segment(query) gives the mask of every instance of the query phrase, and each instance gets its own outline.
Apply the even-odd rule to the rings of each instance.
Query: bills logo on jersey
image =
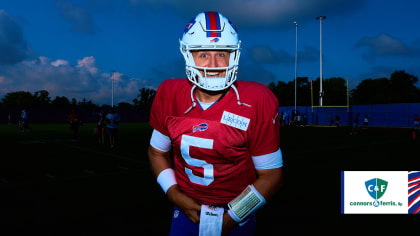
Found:
[[[193,132],[195,133],[197,131],[202,131],[200,132],[207,130],[208,128],[208,124],[204,123],[201,123],[201,124],[193,126]]]
[[[408,204],[409,210],[408,208],[408,213],[413,214],[420,214],[420,171],[409,171],[408,176]]]

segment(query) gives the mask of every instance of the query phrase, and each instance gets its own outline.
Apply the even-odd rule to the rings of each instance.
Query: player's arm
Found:
[[[257,179],[254,184],[255,187],[261,195],[263,195],[266,200],[270,200],[272,196],[279,191],[283,184],[283,168],[281,167],[282,168],[271,169],[257,170]]]
[[[267,155],[259,157],[253,157],[254,163],[256,167],[256,171],[257,177],[256,181],[244,191],[251,190],[247,196],[253,196],[253,203],[255,203],[255,196],[261,201],[255,208],[250,211],[254,212],[274,195],[282,187],[283,181],[283,167],[282,155],[280,149],[277,152]],[[243,219],[239,215],[239,217],[233,213],[237,210],[231,210],[236,207],[234,207],[224,214],[223,221],[223,228],[222,235],[226,235],[230,230]],[[236,199],[240,199],[243,203],[247,201],[247,197],[241,197],[242,193],[241,195],[234,199],[230,204],[231,206],[235,203],[231,203]]]
[[[174,172],[170,155],[170,146],[171,144],[169,138],[154,130],[153,133],[148,151],[149,159],[153,173],[162,188],[167,195],[169,200],[175,205],[189,218],[191,222],[195,223],[199,223],[199,215],[196,213],[201,210],[201,205],[194,199],[188,196],[180,190],[179,186],[176,182],[175,174]]]
[[[253,184],[256,190],[263,196],[266,201],[269,199],[281,188],[283,180],[283,168],[275,168],[277,169],[256,170],[258,176],[257,179]],[[230,213],[226,212],[223,217],[222,235],[227,235],[231,229],[239,223],[234,220],[229,214]]]
[[[253,162],[256,170],[257,178],[253,185],[260,194],[267,200],[271,198],[275,193],[279,191],[283,184],[283,158],[282,153],[280,147],[277,151],[266,155],[258,156],[253,156]]]

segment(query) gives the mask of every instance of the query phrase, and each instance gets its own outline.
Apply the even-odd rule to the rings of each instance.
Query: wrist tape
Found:
[[[263,205],[267,202],[265,199],[257,190],[253,185],[248,185],[246,189],[238,196],[230,202],[228,204],[229,209],[228,212],[231,217],[237,222],[242,222],[248,216],[253,213]]]

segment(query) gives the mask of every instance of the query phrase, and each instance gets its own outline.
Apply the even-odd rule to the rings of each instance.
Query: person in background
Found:
[[[82,120],[81,122],[80,116],[76,109],[77,108],[73,108],[71,112],[67,118],[68,123],[69,122],[72,135],[72,141],[77,141],[79,137],[79,129],[81,125]]]
[[[98,114],[96,122],[96,127],[97,131],[98,139],[99,144],[105,144],[105,132],[106,124],[105,119],[106,121],[106,115],[105,110],[103,107],[100,112]]]
[[[113,148],[115,147],[118,133],[120,117],[118,113],[117,114],[114,107],[110,108],[110,112],[106,115],[106,121],[108,132],[110,147]]]
[[[369,120],[368,116],[369,115],[365,114],[363,122],[363,126],[365,130],[366,129],[368,128]]]
[[[350,135],[356,135],[358,132],[358,126],[360,114],[358,113],[357,113],[355,118],[353,122],[352,131],[351,130]]]
[[[12,118],[10,112],[8,115],[8,125],[11,125],[12,123]]]
[[[287,124],[286,121],[286,114],[287,113],[283,112],[281,114],[281,125],[286,125]]]
[[[29,117],[28,113],[26,109],[21,110],[20,119],[19,125],[20,123],[20,130],[18,131],[22,133],[26,131],[31,132],[32,130],[29,126],[29,121],[28,123]]]

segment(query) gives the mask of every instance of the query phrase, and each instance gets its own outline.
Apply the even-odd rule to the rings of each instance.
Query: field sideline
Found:
[[[2,151],[0,161],[0,235],[6,235],[10,231],[27,235],[41,234],[46,235],[168,235],[172,207],[153,177],[148,164],[147,149],[152,129],[147,123],[121,123],[117,148],[111,149],[107,146],[98,144],[97,138],[93,133],[94,123],[87,123],[81,128],[80,139],[76,142],[72,141],[69,126],[65,124],[31,124],[32,132],[19,134],[17,125],[0,125],[0,146]],[[355,232],[402,232],[420,219],[416,216],[374,215],[340,215],[340,170],[420,170],[419,146],[420,133],[416,141],[412,141],[412,129],[390,128],[371,128],[359,131],[358,135],[349,135],[350,127],[280,127],[281,140],[280,145],[283,153],[285,178],[282,190],[257,213],[257,235],[293,235],[318,232],[326,233]]]

